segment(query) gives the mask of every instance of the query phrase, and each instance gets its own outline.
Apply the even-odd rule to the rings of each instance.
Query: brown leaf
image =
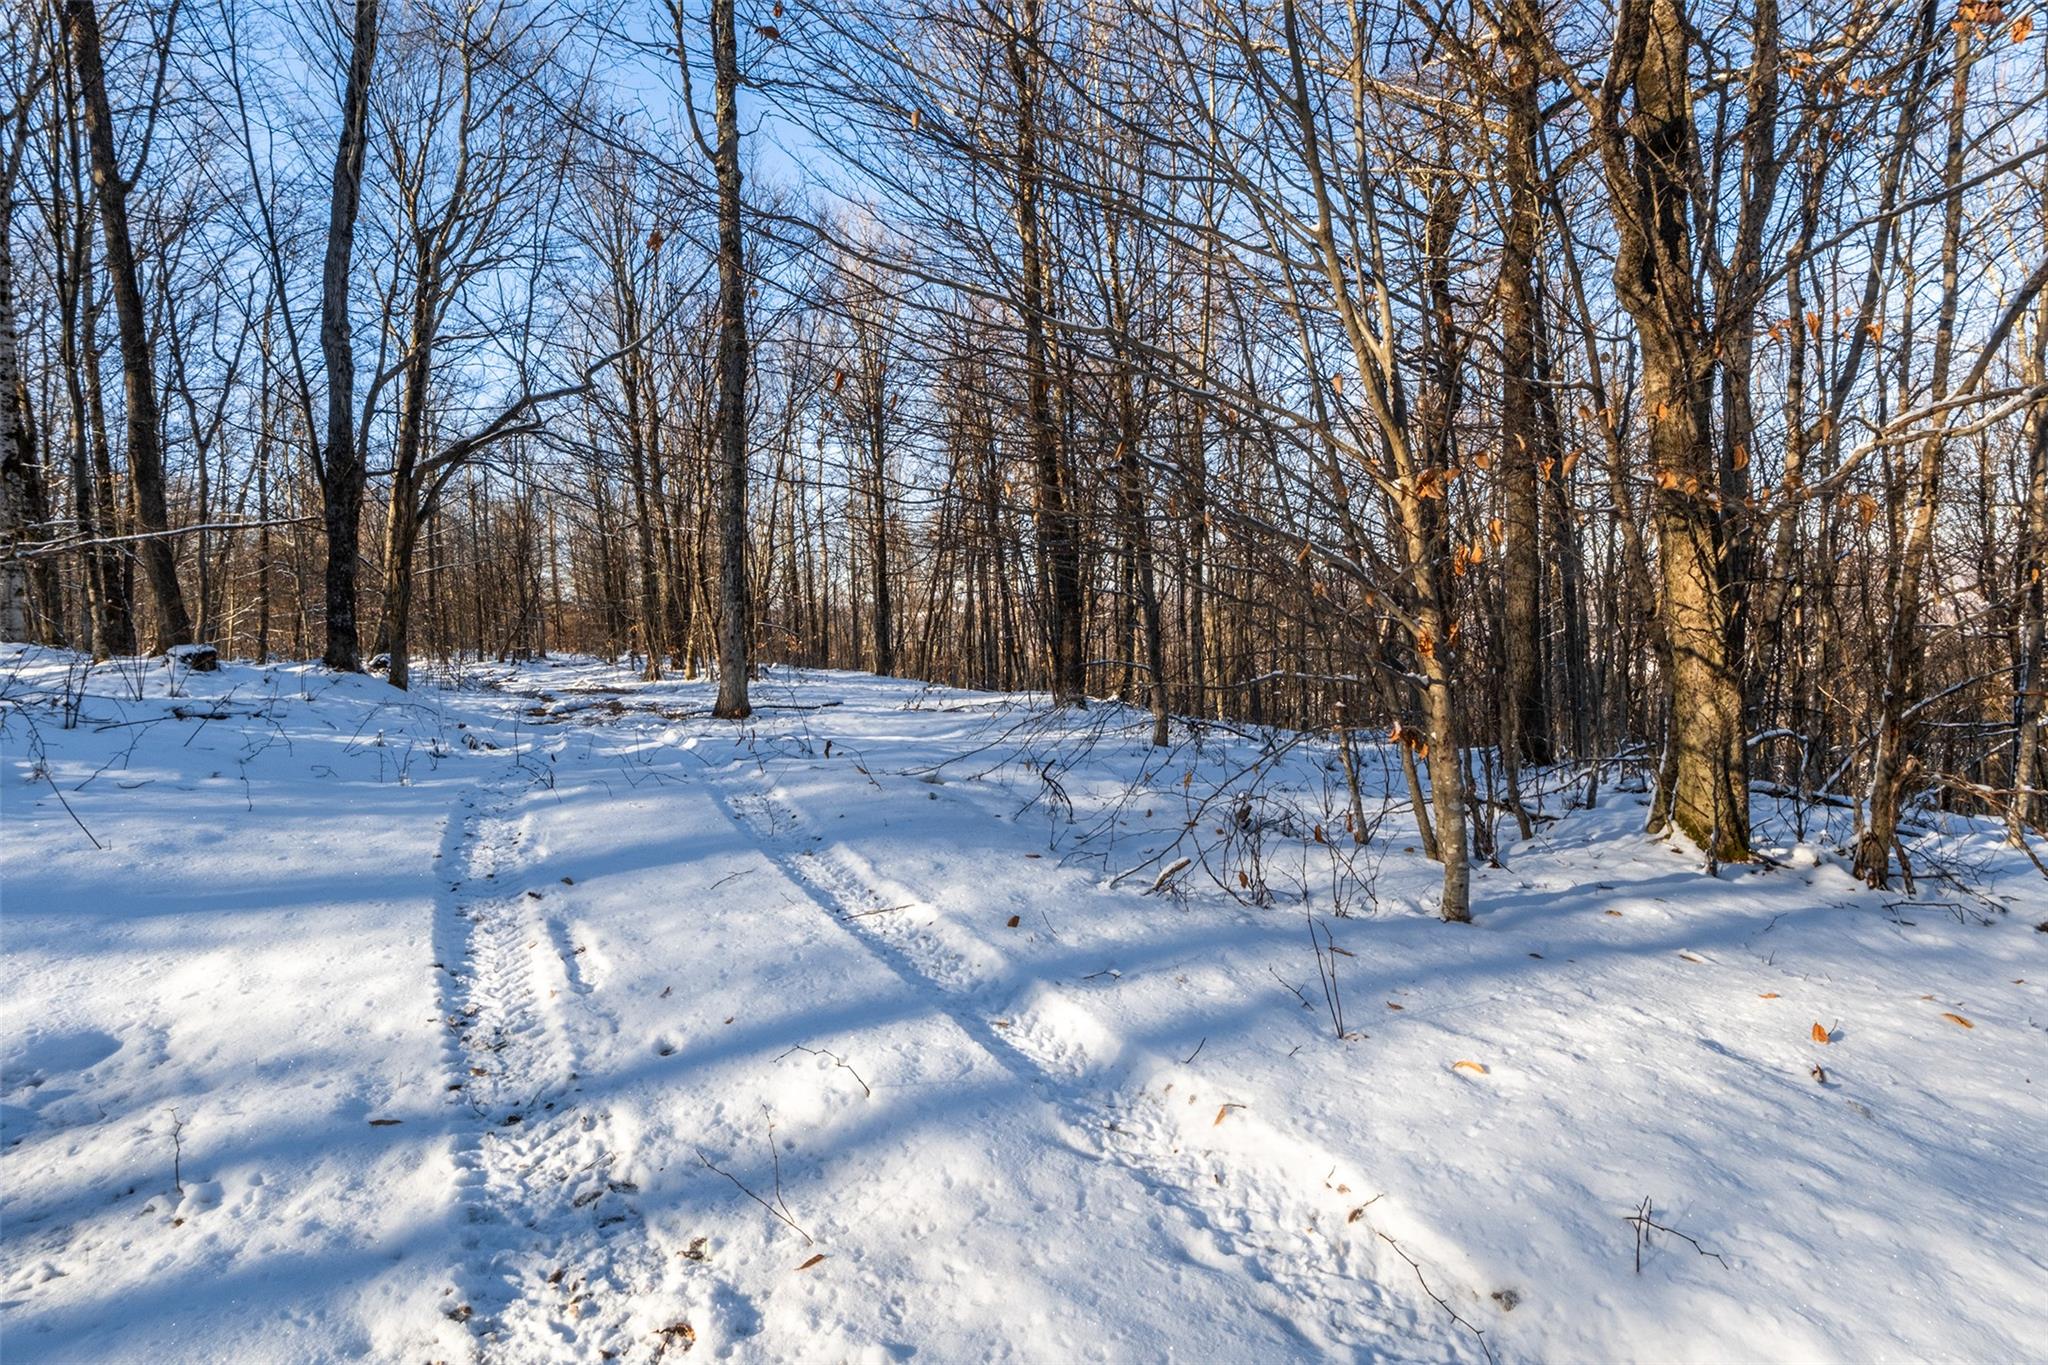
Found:
[[[821,1263],[826,1257],[826,1253],[816,1253],[796,1268],[800,1271],[809,1269]]]
[[[1014,914],[1006,920],[1006,927],[1014,928],[1019,926],[1021,917]]]
[[[1779,993],[1773,992],[1760,993],[1758,998],[1763,999],[1776,999],[1780,998]]]
[[[1948,1020],[1965,1029],[1973,1029],[1974,1025],[1971,1021],[1955,1013],[1943,1012],[1941,1017]]]
[[[1468,1070],[1476,1074],[1483,1075],[1488,1074],[1488,1068],[1484,1065],[1475,1061],[1462,1059],[1453,1062],[1453,1070]]]
[[[1385,1003],[1390,1010],[1400,1011],[1404,1010],[1404,1006],[1395,1002],[1389,1001]]]
[[[1813,1041],[1820,1044],[1827,1044],[1831,1042],[1831,1031],[1818,1022],[1812,1024],[1811,1033]]]
[[[1219,1109],[1211,1126],[1220,1125],[1231,1110],[1245,1107],[1242,1103],[1225,1103]]]

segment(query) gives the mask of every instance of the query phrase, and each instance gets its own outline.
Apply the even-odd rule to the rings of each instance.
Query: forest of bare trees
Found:
[[[1121,0],[523,3],[518,0],[11,0],[0,55],[0,635],[119,657],[203,640],[234,656],[313,658],[410,684],[428,664],[573,651],[632,657],[648,676],[717,674],[719,715],[746,716],[752,671],[783,662],[1125,702],[1169,718],[1391,735],[1451,919],[1468,917],[1468,868],[1530,814],[1529,792],[1648,781],[1655,815],[1718,863],[1747,860],[1753,787],[1856,811],[1855,870],[1874,886],[1913,877],[1897,829],[1916,801],[1999,816],[2018,845],[2047,831],[2048,25],[1998,0],[1642,0],[1546,5],[1534,0]]]

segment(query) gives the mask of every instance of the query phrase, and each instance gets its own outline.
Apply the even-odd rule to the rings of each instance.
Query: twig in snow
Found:
[[[711,1162],[699,1147],[696,1152],[703,1166],[731,1181],[737,1188],[802,1237],[806,1245],[813,1245],[813,1239],[793,1220],[784,1207],[778,1207],[782,1202],[779,1178],[779,1159],[775,1160],[776,1178],[776,1204],[771,1204],[749,1188],[735,1176]],[[770,1147],[772,1158],[774,1154],[771,1123],[770,1128]]]
[[[860,918],[914,908],[916,902],[889,906],[885,906],[867,910],[847,913],[840,917],[845,920]]]
[[[1195,1050],[1184,1060],[1183,1065],[1190,1065],[1200,1053],[1206,1044],[1206,1035],[1197,1046]]]
[[[816,1049],[802,1045],[793,1045],[775,1060],[779,1061],[797,1052],[829,1058],[839,1067],[848,1070],[855,1080],[861,1084],[867,1097],[872,1098],[872,1090],[855,1069],[841,1056],[827,1049]]]
[[[773,1138],[774,1125],[771,1118],[767,1125],[767,1143],[770,1148],[776,1206],[781,1209],[785,1219],[792,1227],[796,1226],[783,1197],[780,1174],[779,1153]],[[810,1244],[811,1238],[805,1233],[806,1244]]]
[[[185,1122],[175,1108],[168,1111],[171,1115],[172,1123],[170,1134],[173,1145],[174,1188],[180,1196],[184,1194],[181,1169],[182,1155],[182,1132]]]
[[[1340,995],[1337,984],[1337,956],[1345,951],[1336,947],[1327,925],[1318,925],[1311,912],[1306,912],[1312,946],[1325,996],[1327,1008],[1338,1040],[1345,1041],[1354,1036],[1345,1029]]]
[[[1277,970],[1269,966],[1269,973],[1273,975],[1275,980],[1296,997],[1305,1009],[1312,1009],[1312,1003],[1299,988],[1287,982],[1277,974]]]
[[[1410,1265],[1426,1295],[1438,1305],[1454,1322],[1469,1331],[1479,1343],[1488,1361],[1493,1363],[1496,1359],[1482,1329],[1478,1328],[1458,1313],[1448,1302],[1429,1286],[1419,1263],[1403,1249],[1395,1239],[1380,1229],[1373,1228],[1375,1235],[1390,1246],[1400,1258]]]
[[[1727,1264],[1726,1258],[1719,1253],[1706,1250],[1698,1241],[1689,1235],[1654,1221],[1652,1217],[1652,1207],[1650,1197],[1646,1196],[1634,1214],[1625,1217],[1624,1221],[1634,1226],[1636,1233],[1635,1260],[1635,1272],[1640,1275],[1642,1267],[1642,1254],[1649,1232],[1653,1230],[1675,1236],[1691,1244],[1700,1255],[1719,1261],[1725,1268]]]
[[[1160,870],[1149,891],[1157,893],[1167,886],[1173,878],[1188,867],[1193,861],[1191,857],[1183,856]]]
[[[105,846],[101,844],[72,808],[55,783],[47,767],[42,768],[42,776],[67,813],[87,836],[97,850],[104,851]]]

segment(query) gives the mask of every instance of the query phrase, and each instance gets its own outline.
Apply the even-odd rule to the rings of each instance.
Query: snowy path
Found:
[[[1391,821],[1373,846],[1375,914],[1316,917],[1338,952],[1312,955],[1299,889],[1327,876],[1328,847],[1307,838],[1327,777],[1309,758],[1274,776],[1294,805],[1251,818],[1274,905],[1239,904],[1191,874],[1183,897],[1105,881],[1185,829],[1193,793],[1244,764],[1244,745],[1211,737],[1157,756],[1100,711],[1058,726],[1006,700],[831,673],[769,680],[747,727],[707,721],[701,685],[646,685],[595,663],[492,670],[482,688],[410,696],[305,670],[232,668],[211,680],[97,675],[78,727],[61,727],[62,660],[16,665],[7,723],[0,1327],[8,1360],[1371,1360],[2025,1358],[2048,1274],[2048,1186],[2036,1158],[2048,1053],[2042,895],[2030,869],[1967,830],[1944,846],[1977,870],[1983,899],[1889,905],[1788,839],[1781,870],[1713,877],[1638,833],[1633,796],[1568,816],[1479,876],[1480,924],[1452,930],[1423,916],[1431,873]],[[1637,1275],[1627,1214],[1642,1199],[1721,1259],[1657,1235]],[[1318,970],[1334,970],[1348,1040],[1336,1040]]]
[[[828,840],[778,794],[761,763],[748,761],[722,797],[733,820],[773,851],[779,867],[810,892],[824,916],[841,924],[915,996],[950,1018],[967,1043],[1041,1100],[1044,1133],[1088,1165],[1060,1178],[1078,1189],[1100,1184],[1100,1161],[1129,1180],[1124,1191],[1108,1190],[1111,1207],[1126,1207],[1133,1192],[1153,1200],[1167,1245],[1134,1248],[1149,1260],[1166,1251],[1227,1275],[1242,1275],[1244,1304],[1268,1318],[1281,1334],[1269,1347],[1330,1355],[1419,1359],[1453,1351],[1416,1322],[1413,1310],[1376,1284],[1370,1253],[1358,1258],[1343,1241],[1313,1234],[1316,1210],[1288,1198],[1264,1170],[1228,1178],[1180,1149],[1166,1099],[1179,1088],[1189,1106],[1230,1092],[1191,1069],[1154,1056],[1130,1056],[1101,1020],[1057,986],[1036,983],[1018,998],[1014,986],[919,925],[916,902],[872,872],[854,849]],[[1253,1117],[1236,1117],[1236,1125],[1256,1131],[1250,1147],[1275,1157],[1284,1152],[1299,1169],[1342,1169],[1343,1157],[1291,1143]],[[1148,1079],[1175,1076],[1133,1095],[1119,1086],[1133,1069]],[[1217,1126],[1227,1117],[1219,1098]],[[1312,1236],[1286,1236],[1302,1227]]]
[[[1058,989],[1039,989],[1020,1001],[1003,1001],[1000,986],[901,911],[918,908],[899,887],[886,886],[848,847],[829,842],[781,799],[758,763],[746,763],[723,799],[733,819],[763,843],[789,878],[807,888],[822,915],[841,925],[902,982],[902,988],[954,1022],[962,1042],[1040,1100],[1043,1112],[1029,1117],[1046,1145],[1080,1159],[1057,1182],[1078,1190],[1109,1186],[1091,1207],[1130,1208],[1133,1194],[1155,1202],[1154,1227],[1186,1261],[1242,1278],[1245,1303],[1278,1329],[1277,1341],[1245,1340],[1242,1349],[1308,1351],[1318,1355],[1384,1352],[1406,1358],[1435,1353],[1409,1311],[1385,1294],[1341,1244],[1314,1235],[1284,1247],[1274,1232],[1315,1223],[1315,1212],[1250,1207],[1275,1193],[1241,1177],[1235,1185],[1182,1159],[1160,1102],[1145,1094],[1128,1112],[1097,1070],[1119,1050],[1101,1022]],[[1223,1092],[1184,1070],[1181,1081],[1189,1103]],[[1131,1247],[1140,1265],[1158,1260],[1161,1247]],[[1283,1146],[1278,1134],[1263,1133],[1256,1145],[1271,1153]],[[1107,1168],[1129,1178],[1121,1191],[1099,1174]],[[1167,1063],[1149,1058],[1148,1074],[1168,1073]]]
[[[481,785],[449,819],[441,860],[449,889],[436,907],[436,961],[448,1041],[448,1091],[458,1095],[474,1121],[460,1126],[454,1153],[462,1230],[446,1313],[516,1360],[547,1350],[560,1337],[609,1325],[582,1320],[598,1310],[586,1291],[593,1281],[646,1278],[640,1217],[628,1198],[637,1188],[611,1173],[617,1155],[605,1116],[578,1104],[579,1074],[564,1015],[587,993],[573,947],[540,909],[544,893],[520,889],[516,874],[524,823],[514,815],[527,798],[515,772]],[[607,1199],[585,1235],[569,1246],[535,1240],[530,1230]]]

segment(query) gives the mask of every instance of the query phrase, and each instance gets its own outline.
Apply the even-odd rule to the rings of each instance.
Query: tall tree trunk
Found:
[[[735,0],[712,0],[711,14],[716,140],[714,160],[718,188],[717,247],[719,332],[715,439],[717,452],[720,607],[718,642],[720,673],[714,716],[730,720],[749,716],[748,675],[750,666],[751,612],[746,564],[747,436],[746,392],[749,366],[742,205]]]
[[[1502,379],[1500,462],[1504,501],[1503,630],[1508,692],[1506,704],[1522,759],[1543,764],[1552,758],[1552,735],[1544,701],[1541,638],[1542,563],[1539,548],[1539,479],[1556,461],[1549,428],[1540,417],[1536,257],[1542,220],[1537,140],[1540,122],[1537,29],[1542,17],[1535,0],[1512,0],[1503,16],[1501,43],[1510,63],[1505,77],[1508,201],[1500,276]]]
[[[101,517],[101,486],[94,460],[94,431],[97,400],[96,351],[93,342],[95,308],[88,285],[93,212],[82,178],[84,161],[75,99],[60,101],[61,117],[52,121],[48,148],[51,255],[51,268],[57,329],[57,358],[66,400],[66,453],[70,472],[74,526],[81,543],[77,571],[82,584],[79,635],[96,661],[133,651],[132,627],[115,564],[115,548],[98,542],[101,536],[114,534],[112,519]]]
[[[1293,0],[1283,0],[1281,13],[1290,77],[1289,112],[1298,129],[1315,216],[1308,226],[1325,283],[1350,347],[1365,404],[1386,454],[1384,491],[1400,551],[1405,613],[1402,621],[1420,665],[1435,836],[1444,871],[1439,914],[1448,922],[1469,922],[1469,847],[1462,732],[1454,692],[1451,659],[1458,631],[1444,577],[1449,558],[1443,505],[1458,397],[1453,313],[1447,277],[1449,234],[1459,210],[1458,189],[1441,177],[1432,185],[1423,247],[1428,316],[1422,347],[1429,386],[1425,413],[1411,413],[1391,302],[1384,288],[1362,300],[1353,293],[1349,253],[1339,244],[1325,145],[1310,94],[1298,9]],[[1367,125],[1365,35],[1354,17],[1350,120],[1360,136]],[[1378,220],[1367,214],[1361,230],[1376,267],[1384,260]],[[1247,623],[1242,612],[1231,613],[1241,658]],[[1356,152],[1356,174],[1367,177],[1373,169],[1361,144]]]
[[[1085,704],[1086,670],[1079,534],[1060,460],[1060,437],[1052,409],[1047,319],[1050,290],[1041,226],[1042,172],[1038,139],[1040,81],[1032,49],[1039,39],[1039,0],[1022,0],[1023,28],[1010,31],[1005,50],[1017,104],[1017,129],[1015,213],[1020,245],[1021,298],[1030,446],[1034,481],[1034,517],[1041,562],[1049,662],[1049,686],[1055,705]]]
[[[30,120],[43,68],[29,70],[27,85],[12,92],[11,126],[0,170],[0,557],[20,540],[49,534],[49,506],[26,371],[21,362],[12,253],[13,203],[23,161],[29,144]],[[62,587],[55,556],[43,556],[32,563],[0,558],[0,638],[27,640],[33,634],[48,644],[61,645],[65,637]]]
[[[11,557],[19,543],[44,530],[48,510],[42,505],[39,471],[18,357],[9,221],[12,195],[11,183],[0,191],[0,640],[27,641],[35,634],[31,604],[29,562]]]
[[[882,676],[892,676],[897,669],[894,644],[894,606],[892,593],[887,484],[886,408],[879,362],[868,411],[869,468],[870,564],[872,579],[874,672]]]
[[[395,688],[409,688],[410,676],[413,567],[423,511],[419,505],[417,491],[410,479],[394,478],[385,531],[384,600],[379,636],[388,657],[387,679]]]
[[[2034,792],[2041,779],[2040,755],[2044,712],[2048,712],[2048,681],[2044,681],[2044,638],[2048,638],[2048,545],[2048,395],[2030,404],[2026,427],[2028,465],[2016,570],[2015,597],[2019,607],[2013,670],[2015,736],[2012,768],[2014,793],[2007,815],[2009,841],[2017,846],[2022,842],[2024,825],[2040,826],[2045,802]],[[2024,373],[2027,382],[2038,387],[2048,383],[2048,293],[2036,309],[2035,331]]]
[[[640,644],[645,652],[644,680],[659,681],[667,639],[664,597],[666,555],[658,548],[655,523],[658,489],[651,488],[650,463],[654,456],[647,448],[647,433],[655,429],[652,421],[643,423],[641,407],[652,395],[643,396],[641,354],[626,357],[622,380],[626,408],[624,438],[634,510],[634,524],[640,571],[638,585]]]
[[[1615,270],[1616,293],[1636,324],[1642,348],[1642,407],[1647,415],[1649,452],[1656,481],[1652,517],[1658,536],[1661,614],[1669,646],[1668,775],[1658,802],[1678,829],[1718,861],[1744,861],[1750,856],[1743,697],[1727,568],[1728,537],[1709,411],[1713,367],[1696,295],[1689,205],[1698,152],[1691,108],[1689,25],[1678,0],[1648,0],[1624,13],[1616,39],[1616,59],[1628,72],[1635,110],[1624,135],[1615,93],[1610,94],[1603,147],[1619,239]]]
[[[84,312],[80,453],[84,458],[89,443],[90,472],[83,487],[90,490],[93,523],[104,537],[117,537],[125,530],[115,496],[116,484],[104,408],[102,352],[96,337],[97,305],[88,299]],[[97,657],[132,655],[137,648],[129,573],[133,563],[113,545],[102,545],[93,551],[101,584],[99,635],[95,647]]]
[[[354,363],[349,311],[349,279],[364,163],[370,83],[378,36],[379,0],[355,0],[348,75],[344,93],[342,130],[333,174],[322,282],[320,338],[328,385],[325,434],[321,454],[320,476],[327,547],[325,581],[327,631],[324,663],[340,671],[362,670],[357,616],[359,539],[366,472],[357,443],[354,407]]]
[[[1923,440],[1914,476],[1912,509],[1903,547],[1889,577],[1890,622],[1886,635],[1885,669],[1863,825],[1857,840],[1853,870],[1873,888],[1887,886],[1899,818],[1918,759],[1913,753],[1909,708],[1919,692],[1923,647],[1920,626],[1923,587],[1932,554],[1946,436],[1938,429]],[[1958,270],[1963,221],[1962,183],[1965,165],[1966,111],[1972,62],[1974,25],[1957,24],[1943,181],[1946,199],[1940,262],[1942,295],[1938,306],[1929,396],[1936,403],[1947,396],[1960,294]]]
[[[177,577],[175,552],[171,544],[153,357],[127,216],[127,200],[132,184],[120,177],[102,59],[100,28],[93,0],[67,0],[66,11],[99,204],[105,263],[116,308],[123,370],[128,462],[136,527],[143,537],[138,549],[156,604],[161,647],[191,643],[192,627]]]

